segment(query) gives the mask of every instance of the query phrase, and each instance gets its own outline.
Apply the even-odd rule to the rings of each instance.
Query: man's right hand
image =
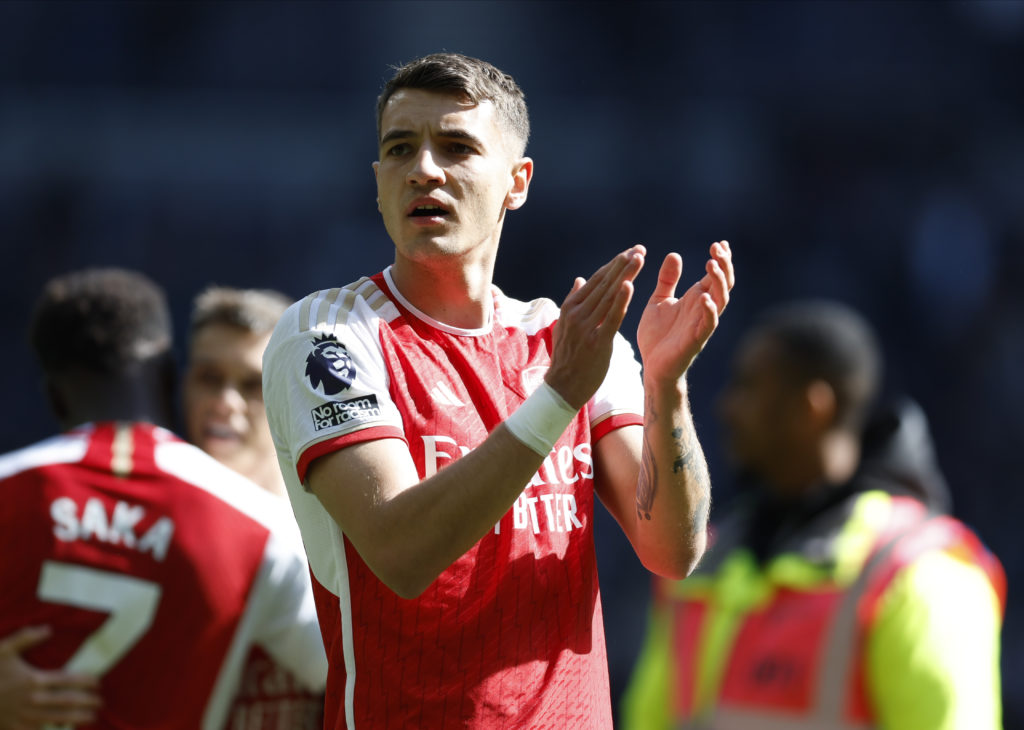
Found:
[[[49,725],[76,725],[95,721],[95,712],[101,703],[98,691],[98,680],[93,677],[68,673],[58,670],[43,670],[33,667],[22,659],[21,653],[45,640],[52,634],[50,627],[26,627],[0,639],[0,730],[33,730]]]
[[[610,361],[614,337],[623,321],[633,293],[633,282],[643,266],[646,250],[642,245],[636,245],[618,255],[602,267],[588,280],[578,277],[561,307],[559,319],[554,328],[551,364],[545,376],[546,381],[572,408],[581,408],[592,396],[605,378]]]

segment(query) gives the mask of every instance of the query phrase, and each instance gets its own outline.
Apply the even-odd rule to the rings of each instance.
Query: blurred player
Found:
[[[183,400],[186,437],[221,462],[283,499],[286,493],[264,410],[262,390],[262,356],[274,326],[292,300],[277,291],[210,287],[197,297],[193,307]],[[323,694],[308,691],[296,676],[258,646],[254,646],[246,662],[240,689],[231,710],[226,730],[297,730],[323,727]],[[280,508],[290,513],[290,505],[284,500]]]
[[[273,493],[287,496],[265,414],[262,389],[262,356],[271,333],[278,320],[293,300],[277,291],[220,287],[210,287],[196,298],[193,305],[187,366],[184,381],[184,417],[186,434],[189,440],[218,460]]]
[[[27,626],[52,626],[52,637],[24,651],[23,657],[34,666],[90,675],[99,679],[103,703],[91,728],[222,728],[250,647],[260,645],[315,689],[326,671],[307,586],[307,573],[293,520],[269,494],[164,428],[172,410],[176,375],[171,352],[171,322],[162,290],[137,272],[95,268],[55,278],[46,285],[32,315],[30,337],[44,375],[51,406],[65,432],[0,458],[0,532],[19,556],[0,563],[0,636]]]

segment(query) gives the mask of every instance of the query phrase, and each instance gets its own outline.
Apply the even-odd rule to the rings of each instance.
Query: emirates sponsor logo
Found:
[[[585,517],[577,515],[577,502],[573,491],[575,483],[593,478],[593,461],[591,445],[585,443],[574,446],[558,445],[552,449],[510,510],[511,520],[503,519],[505,526],[517,530],[526,530],[536,534],[543,532],[562,533],[584,528]],[[441,435],[423,435],[424,457],[424,477],[430,477],[447,464],[472,451],[469,447],[458,444],[452,437]],[[500,520],[494,527],[494,534],[500,534],[502,525]]]

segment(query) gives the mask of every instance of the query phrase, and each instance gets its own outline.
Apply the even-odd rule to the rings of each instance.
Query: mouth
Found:
[[[407,216],[411,218],[422,219],[442,219],[449,216],[450,212],[445,206],[433,201],[426,201],[422,200],[413,203],[407,211]]]
[[[209,441],[214,441],[223,442],[227,441],[234,442],[240,442],[242,438],[241,434],[234,429],[230,427],[222,425],[208,425],[204,430],[204,437]]]

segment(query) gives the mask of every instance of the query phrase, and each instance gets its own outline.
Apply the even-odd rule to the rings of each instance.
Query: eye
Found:
[[[208,368],[195,368],[190,375],[190,380],[196,385],[206,389],[215,390],[223,388],[226,380],[223,374],[215,370]]]
[[[407,143],[398,143],[387,149],[385,155],[389,157],[399,157],[408,153],[412,147]]]
[[[448,147],[450,153],[458,155],[464,155],[473,154],[475,150],[470,146],[466,144],[458,142],[452,142]]]
[[[255,401],[262,401],[263,397],[262,384],[262,378],[246,378],[240,385],[240,391],[242,395],[246,400]]]

